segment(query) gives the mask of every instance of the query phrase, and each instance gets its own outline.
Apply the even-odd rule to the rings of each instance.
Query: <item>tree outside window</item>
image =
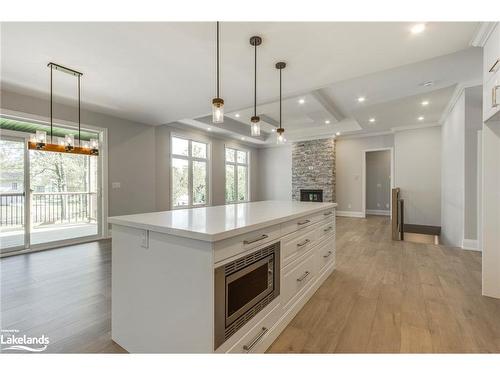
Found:
[[[171,175],[172,183],[171,204],[172,208],[184,208],[208,205],[208,144],[205,143],[173,136],[171,139]]]
[[[234,148],[226,147],[225,150],[225,195],[226,203],[231,203],[244,202],[248,201],[248,180],[249,182],[248,169],[249,154],[247,151],[239,150]]]

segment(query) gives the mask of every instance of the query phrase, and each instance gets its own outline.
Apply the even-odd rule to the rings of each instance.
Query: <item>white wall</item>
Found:
[[[259,191],[261,200],[292,200],[292,148],[290,144],[285,146],[265,148],[259,150],[260,164],[259,175]]]
[[[477,155],[478,151],[477,134],[482,125],[482,87],[464,88],[447,117],[442,127],[442,209],[442,233],[441,240],[445,245],[460,247],[468,247],[470,242],[476,242],[478,238],[477,234],[478,216],[478,191],[477,187],[478,169],[478,162]]]
[[[441,222],[441,131],[439,126],[401,131],[396,132],[394,136],[395,150],[395,186],[401,188],[401,195],[404,200],[405,213],[405,223],[414,224],[439,226]]]
[[[391,153],[390,149],[385,151],[374,151],[366,153],[366,210],[386,211],[388,214],[390,209],[391,189]]]
[[[154,127],[82,109],[81,116],[82,124],[85,124],[108,129],[108,182],[109,216],[128,214],[152,211],[156,210],[155,199],[155,153],[154,149],[155,137]],[[1,91],[1,109],[20,112],[28,116],[43,117],[48,120],[50,106],[47,99],[5,91]],[[54,118],[66,121],[75,121],[76,115],[76,107],[54,103]],[[120,182],[122,188],[116,189],[111,188],[112,182]]]
[[[357,138],[341,138],[336,141],[336,197],[338,205],[338,212],[347,211],[357,215],[361,214],[362,210],[363,193],[362,184],[362,168],[364,155],[363,150],[391,147],[394,147],[394,138],[391,133],[390,135],[386,135]]]

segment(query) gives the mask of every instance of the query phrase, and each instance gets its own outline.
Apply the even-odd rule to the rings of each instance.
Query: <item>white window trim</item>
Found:
[[[248,149],[236,146],[229,144],[225,144],[224,147],[224,193],[225,203],[228,204],[246,203],[250,201],[250,165],[251,151]],[[235,165],[235,178],[236,198],[238,193],[238,185],[237,166],[247,166],[247,195],[246,193],[247,199],[243,201],[237,200],[233,201],[226,201],[226,165]],[[232,149],[238,151],[246,152],[247,156],[246,161],[247,159],[247,164],[239,163],[237,161],[237,155],[235,152],[235,162],[230,162],[226,160],[226,149]]]
[[[211,190],[210,186],[211,180],[211,162],[212,158],[211,151],[211,142],[204,140],[191,137],[182,134],[172,133],[170,135],[170,163],[169,167],[170,185],[170,210],[205,207],[211,205]],[[172,166],[172,158],[187,160],[188,162],[188,205],[180,206],[174,206],[173,201],[173,189]],[[206,174],[206,178],[207,196],[205,204],[193,204],[192,187],[193,183],[192,170],[192,162],[194,161],[206,162],[207,167]],[[173,138],[180,138],[188,141],[188,156],[183,155],[173,154]],[[207,145],[207,158],[201,158],[189,156],[191,154],[192,142],[202,143]]]

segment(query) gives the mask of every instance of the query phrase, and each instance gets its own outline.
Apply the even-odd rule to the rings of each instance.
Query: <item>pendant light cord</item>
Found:
[[[255,42],[254,47],[254,90],[254,116],[256,116],[256,108],[257,88],[257,42]]]
[[[81,104],[80,91],[81,93],[80,84],[80,80],[81,76],[79,74],[78,76],[78,146],[81,147]]]
[[[279,109],[280,127],[281,130],[282,126],[282,69],[279,69],[280,77],[280,86],[279,103],[280,101]]]
[[[51,143],[53,143],[53,67],[51,64],[50,69],[50,127],[51,139]]]
[[[217,52],[215,53],[217,54],[216,58],[217,76],[217,93],[216,95],[218,99],[219,97],[219,21],[217,21],[217,29],[216,36],[217,34],[216,48]]]

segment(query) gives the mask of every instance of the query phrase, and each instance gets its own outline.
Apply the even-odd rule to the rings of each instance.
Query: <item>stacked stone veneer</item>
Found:
[[[336,197],[335,192],[336,181],[335,172],[335,138],[298,142],[292,144],[292,200],[300,200],[300,189],[323,189],[323,202],[335,202]]]

